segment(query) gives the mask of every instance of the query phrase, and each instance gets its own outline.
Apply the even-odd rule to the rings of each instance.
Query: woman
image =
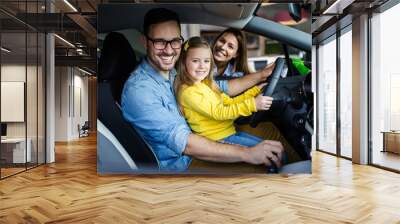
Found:
[[[246,39],[244,34],[242,31],[232,28],[228,28],[221,33],[216,39],[213,46],[213,56],[216,66],[214,73],[217,83],[221,90],[231,96],[237,95],[260,82],[265,81],[267,77],[271,75],[274,65],[269,66],[258,72],[252,73],[248,70]],[[228,79],[233,77],[240,77],[235,79]]]

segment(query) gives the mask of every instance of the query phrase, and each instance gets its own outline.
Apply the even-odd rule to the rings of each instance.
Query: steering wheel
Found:
[[[281,76],[281,74],[284,68],[285,63],[285,59],[283,58],[277,58],[275,62],[275,66],[273,71],[272,74],[269,79],[269,83],[263,92],[263,96],[272,96],[272,95]],[[255,113],[251,116],[250,122],[250,126],[254,128],[257,126],[260,121],[261,117],[263,111],[259,111]]]

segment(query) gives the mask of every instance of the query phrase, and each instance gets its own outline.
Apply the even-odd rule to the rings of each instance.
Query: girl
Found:
[[[234,98],[231,98],[220,91],[213,79],[213,71],[214,65],[212,52],[210,47],[207,42],[198,37],[191,37],[184,45],[178,64],[178,74],[174,85],[178,103],[192,130],[198,134],[213,140],[246,146],[254,146],[263,140],[244,132],[236,132],[233,121],[240,116],[248,116],[259,110],[268,110],[272,103],[272,98],[260,95],[260,90],[265,84],[253,87],[244,93]]]

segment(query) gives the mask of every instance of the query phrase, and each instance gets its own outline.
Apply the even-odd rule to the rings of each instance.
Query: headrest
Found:
[[[103,43],[103,47],[101,53],[98,66],[98,77],[99,81],[114,80],[121,80],[126,79],[133,70],[137,63],[135,54],[131,46],[128,41],[123,34],[115,32],[110,32],[106,37]]]

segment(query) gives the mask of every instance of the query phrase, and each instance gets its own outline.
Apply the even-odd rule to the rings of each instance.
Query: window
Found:
[[[13,115],[14,119],[8,119],[3,116],[1,120],[2,126],[7,126],[7,133],[2,133],[2,141],[0,145],[0,178],[4,178],[37,166],[45,162],[45,60],[46,56],[45,49],[45,35],[37,30],[26,26],[22,23],[9,15],[0,12],[1,21],[0,38],[1,53],[0,62],[0,79],[2,88],[1,91],[2,94],[0,108],[2,114]],[[45,1],[36,1],[32,2],[18,2],[18,6],[21,10],[21,16],[23,12],[31,13],[37,13],[43,10],[40,6],[44,5]],[[17,100],[10,104],[19,110],[17,111],[13,110],[5,100],[9,95],[14,95]],[[2,5],[15,6],[15,3],[9,2]]]
[[[348,31],[346,29],[340,37],[340,154],[345,157],[352,158],[352,38],[351,25]]]
[[[336,40],[334,35],[329,42],[328,42],[319,46],[318,51],[318,71],[317,75],[318,81],[318,139],[318,144],[317,146],[320,150],[336,154],[336,117],[336,47]]]
[[[400,155],[385,151],[383,143],[383,132],[387,132],[400,130],[400,105],[398,97],[400,94],[400,68],[398,65],[398,57],[400,50],[400,45],[397,43],[400,37],[400,33],[396,32],[393,28],[397,26],[400,19],[400,5],[397,5],[379,14],[374,15],[371,19],[371,31],[372,35],[371,52],[371,64],[372,68],[371,73],[371,117],[372,163],[378,165],[398,170],[400,170]]]

